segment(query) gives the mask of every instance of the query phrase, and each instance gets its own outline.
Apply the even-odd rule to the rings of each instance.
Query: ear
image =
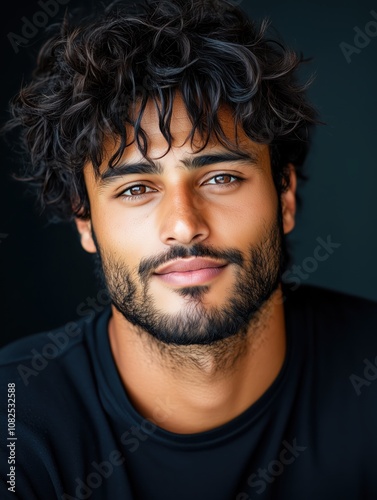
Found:
[[[89,220],[85,220],[75,217],[75,223],[81,239],[81,244],[84,249],[85,250],[90,253],[96,253],[97,251],[92,235],[91,224],[90,218]]]
[[[289,178],[290,180],[288,189],[282,193],[281,198],[282,214],[284,234],[286,234],[292,231],[295,225],[296,201],[297,175],[293,164],[289,164]]]

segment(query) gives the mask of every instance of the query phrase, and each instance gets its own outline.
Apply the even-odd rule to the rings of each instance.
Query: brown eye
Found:
[[[214,178],[217,184],[226,184],[230,182],[231,182],[232,176],[228,175],[219,175]]]
[[[232,184],[237,181],[241,179],[233,175],[227,174],[223,173],[225,174],[220,174],[215,176],[210,179],[209,180],[206,184],[213,185],[225,185]]]
[[[138,186],[133,186],[124,192],[129,192],[129,194],[133,196],[137,195],[141,195],[146,193],[146,186],[142,185],[136,185]]]
[[[148,195],[148,194],[156,192],[156,190],[146,185],[142,184],[137,184],[139,185],[134,185],[129,187],[122,192],[120,193],[119,197],[130,202],[135,201],[135,202],[139,201],[144,200],[144,195]]]
[[[127,197],[129,198],[141,196],[148,193],[153,191],[151,188],[145,185],[135,185],[128,188],[122,192],[121,196]]]

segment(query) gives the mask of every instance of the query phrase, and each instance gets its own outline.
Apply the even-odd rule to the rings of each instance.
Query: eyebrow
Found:
[[[251,166],[260,167],[260,160],[258,154],[237,150],[239,151],[233,151],[199,155],[191,158],[186,158],[180,161],[185,168],[189,170],[193,170],[207,166],[230,162],[240,162],[250,164]],[[151,160],[132,163],[122,163],[114,167],[108,167],[106,171],[101,174],[99,184],[101,187],[105,187],[120,177],[133,174],[162,174],[163,168],[160,162]]]

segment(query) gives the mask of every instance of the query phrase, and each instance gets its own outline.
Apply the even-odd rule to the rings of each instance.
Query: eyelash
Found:
[[[227,173],[220,173],[210,178],[205,184],[210,185],[215,185],[222,188],[226,188],[231,187],[237,184],[238,184],[244,180],[243,178]],[[207,184],[212,180],[217,178],[220,177],[229,177],[235,179],[235,180],[228,183],[222,184]]]
[[[205,185],[219,186],[222,189],[227,189],[239,184],[244,181],[244,179],[235,175],[226,173],[222,173],[214,176],[209,179],[203,184]],[[152,189],[148,186],[144,184],[136,184],[129,187],[125,190],[120,193],[119,197],[128,201],[137,201],[142,198],[147,194],[150,192],[137,195],[125,195],[126,192],[134,188],[141,187]],[[229,177],[235,180],[225,184],[209,184],[209,180],[210,181],[219,177]],[[152,190],[153,193],[156,190]]]
[[[125,190],[121,193],[120,193],[119,197],[123,199],[129,200],[136,201],[144,196],[150,192],[146,193],[145,193],[137,195],[127,195],[123,194],[130,190],[139,187],[143,187],[151,189],[153,189],[143,184],[137,184],[132,186],[131,186]]]

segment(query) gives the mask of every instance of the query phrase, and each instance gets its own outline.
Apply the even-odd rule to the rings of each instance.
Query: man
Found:
[[[42,48],[34,78],[14,100],[12,126],[21,126],[31,164],[24,177],[35,184],[42,202],[62,217],[74,219],[85,251],[95,254],[111,304],[104,312],[77,320],[55,331],[38,334],[12,344],[1,351],[1,380],[8,397],[3,426],[8,430],[1,457],[2,498],[43,499],[237,499],[376,499],[376,356],[377,307],[369,301],[312,287],[283,285],[282,277],[286,264],[285,235],[295,227],[296,186],[308,148],[310,130],[317,117],[296,77],[300,58],[266,36],[266,24],[258,28],[237,8],[220,0],[165,0],[148,3],[143,11],[132,14],[116,5],[97,18],[72,27],[68,24]],[[318,259],[333,252],[334,244],[329,238],[317,248]]]

